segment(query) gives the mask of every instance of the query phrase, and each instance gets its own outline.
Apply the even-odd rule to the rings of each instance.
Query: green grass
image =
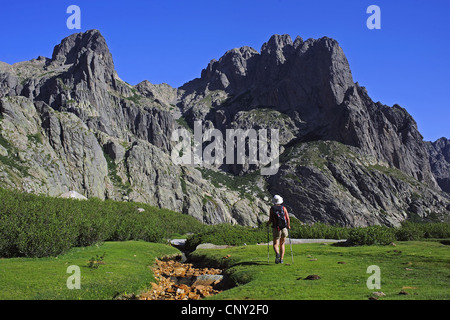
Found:
[[[149,282],[154,281],[153,274],[149,266],[153,264],[155,258],[178,253],[178,249],[162,244],[150,243],[142,241],[127,241],[123,242],[106,242],[101,245],[81,248],[74,248],[65,254],[60,256],[48,258],[18,258],[0,259],[0,300],[62,300],[66,299],[75,300],[108,300],[119,296],[133,293],[138,294],[151,286]],[[72,265],[80,266],[81,282],[81,289],[67,289],[67,280],[72,274],[67,272],[67,268]],[[93,256],[106,254],[102,264],[98,265],[98,269],[88,268],[88,262]]]
[[[226,268],[226,273],[237,286],[207,299],[223,299],[244,300],[248,299],[291,300],[313,299],[320,300],[367,300],[374,291],[382,291],[387,295],[380,300],[408,300],[412,299],[429,300],[450,300],[450,247],[435,240],[398,242],[396,246],[372,246],[344,247],[317,243],[293,245],[295,261],[292,265],[289,246],[286,247],[285,265],[275,265],[272,247],[270,250],[270,263],[267,262],[267,246],[261,245],[242,246],[225,249],[196,250],[192,255],[196,260],[207,261],[210,266],[218,266]],[[179,253],[178,249],[162,244],[150,243],[142,241],[126,241],[122,242],[106,242],[98,246],[74,248],[64,255],[48,258],[18,258],[0,259],[0,300],[10,299],[37,300],[67,299],[74,300],[107,300],[130,294],[138,294],[148,289],[154,278],[149,266],[153,264],[155,258]],[[366,282],[371,274],[365,273],[369,265],[378,265],[381,271],[381,289],[367,289]],[[80,266],[81,273],[81,289],[68,290],[66,283],[71,274],[67,273],[67,268],[72,265]],[[105,254],[103,262],[95,269],[88,267],[89,259]],[[304,280],[305,277],[312,274],[320,275],[320,280]],[[401,290],[408,291],[409,295],[398,295]],[[342,261],[346,264],[337,264]]]
[[[267,246],[244,246],[221,250],[198,250],[192,255],[199,260],[206,260],[228,268],[227,273],[237,286],[209,299],[249,299],[292,300],[306,299],[329,300],[367,300],[376,291],[382,291],[387,295],[379,300],[402,300],[419,299],[423,300],[450,299],[450,247],[437,241],[411,241],[397,243],[397,246],[372,246],[346,247],[318,244],[293,244],[294,264],[286,265],[291,263],[290,248],[286,246],[285,264],[274,265],[274,254],[271,246],[270,251],[270,263],[267,262]],[[378,265],[381,271],[381,289],[368,289],[366,283],[369,276],[366,269],[371,265]],[[304,280],[307,275],[317,274],[322,278],[318,280]],[[402,288],[409,295],[398,295]],[[230,258],[223,258],[230,253]],[[342,261],[346,264],[337,264]]]

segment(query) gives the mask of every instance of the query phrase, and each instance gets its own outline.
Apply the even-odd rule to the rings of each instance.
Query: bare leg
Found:
[[[280,239],[273,238],[273,248],[276,254],[277,254],[281,253],[279,251],[279,245]]]
[[[280,241],[280,252],[281,260],[284,260],[285,248],[285,237],[281,237],[279,243]]]

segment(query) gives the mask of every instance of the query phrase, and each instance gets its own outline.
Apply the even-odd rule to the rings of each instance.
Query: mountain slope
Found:
[[[444,219],[448,214],[448,195],[442,193],[431,170],[427,148],[414,120],[405,109],[397,105],[390,107],[371,100],[365,88],[354,82],[347,59],[336,41],[328,38],[302,40],[299,36],[293,42],[288,35],[275,35],[261,47],[261,53],[248,47],[230,50],[218,61],[213,60],[202,72],[201,77],[181,86],[181,107],[189,123],[199,119],[216,128],[278,128],[280,132],[280,142],[286,150],[281,158],[281,168],[278,174],[268,179],[270,192],[284,195],[286,202],[298,218],[307,222],[322,221],[352,225],[380,223],[394,225],[407,218],[430,219],[437,216]],[[221,169],[239,174],[255,169],[250,166],[225,166]]]
[[[130,201],[140,201],[192,215],[207,223],[235,223],[254,225],[266,220],[271,195],[278,193],[284,197],[290,211],[305,222],[323,221],[348,225],[386,224],[395,226],[404,219],[447,220],[450,212],[450,198],[445,187],[446,166],[437,171],[432,150],[440,154],[444,149],[424,141],[413,118],[399,105],[390,107],[371,100],[365,88],[354,82],[347,59],[337,41],[327,38],[302,40],[299,36],[293,42],[289,35],[274,35],[258,51],[249,47],[231,49],[217,61],[213,59],[197,78],[176,89],[166,84],[154,85],[145,80],[134,87],[121,80],[115,71],[113,60],[103,36],[96,29],[66,37],[55,48],[51,59],[43,57],[11,65],[0,62],[0,182],[8,187],[56,196],[69,190],[75,190],[89,197],[109,198]],[[202,129],[278,129],[280,134],[280,170],[273,176],[260,176],[258,164],[225,164],[201,168],[175,164],[170,157],[175,143],[169,139],[176,128],[187,128],[192,132],[195,120],[202,121]]]
[[[436,178],[437,182],[443,191],[450,193],[450,141],[443,137],[433,142],[427,142],[428,151],[430,156],[430,163],[433,174]]]

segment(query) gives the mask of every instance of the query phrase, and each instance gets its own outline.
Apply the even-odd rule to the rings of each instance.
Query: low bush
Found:
[[[73,247],[89,246],[99,242],[107,241],[145,240],[151,242],[163,242],[173,234],[184,234],[188,232],[199,232],[205,230],[205,226],[193,217],[140,203],[122,202],[109,200],[103,201],[99,199],[78,200],[55,198],[5,190],[0,188],[0,257],[34,257],[55,256],[63,253]],[[139,207],[144,208],[143,212],[137,211]]]
[[[396,236],[397,240],[402,241],[420,240],[430,238],[450,238],[450,223],[431,223],[419,222],[415,223],[408,221],[404,221],[401,226],[401,227],[396,230]]]
[[[348,234],[347,241],[349,245],[387,245],[396,240],[395,233],[395,229],[384,226],[369,226],[367,227],[358,227],[350,229]]]
[[[387,245],[395,241],[421,240],[425,238],[450,238],[450,224],[446,223],[421,223],[405,222],[398,228],[377,225],[364,227],[356,227],[354,228],[330,225],[319,222],[311,225],[303,224],[297,219],[291,219],[291,228],[289,233],[291,238],[310,239],[348,239],[344,245],[358,246],[361,245]],[[258,228],[254,228],[239,226],[233,226],[225,224],[221,225],[210,226],[204,231],[189,237],[186,243],[188,250],[195,250],[196,246],[202,243],[212,243],[218,245],[236,245],[251,244],[272,241],[272,233],[265,223],[261,223]]]
[[[299,220],[291,218],[291,227],[290,234],[292,238],[315,239],[347,239],[350,228],[339,226],[330,225],[323,223],[318,222],[312,225],[301,224]]]
[[[261,225],[259,228],[255,228],[237,225],[219,224],[220,225],[209,226],[207,231],[192,235],[186,240],[186,248],[189,250],[195,250],[196,246],[202,243],[212,243],[218,245],[234,245],[253,244],[259,243],[267,241],[267,232]]]

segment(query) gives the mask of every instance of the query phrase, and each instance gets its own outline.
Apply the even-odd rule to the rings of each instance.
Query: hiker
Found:
[[[266,225],[272,224],[273,232],[273,246],[276,256],[275,263],[283,263],[284,256],[285,252],[285,240],[288,235],[288,229],[290,229],[290,221],[288,212],[285,206],[283,206],[283,199],[280,195],[275,195],[272,200],[274,205],[271,207],[270,212],[269,220]]]

